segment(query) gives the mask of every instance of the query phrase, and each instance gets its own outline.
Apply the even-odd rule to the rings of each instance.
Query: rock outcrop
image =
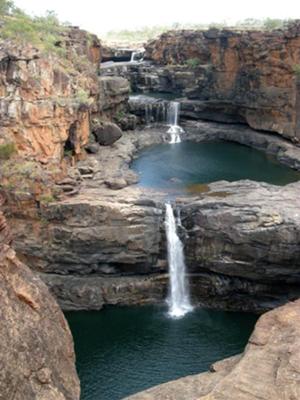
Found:
[[[0,168],[1,188],[13,209],[20,200],[27,209],[35,205],[78,193],[82,179],[76,167],[76,162],[85,158],[87,152],[97,153],[100,149],[94,134],[95,127],[109,127],[96,135],[100,144],[112,144],[121,137],[122,133],[119,127],[126,129],[134,126],[135,122],[127,113],[127,101],[130,89],[127,80],[119,77],[99,77],[98,72],[101,55],[101,44],[97,37],[77,28],[72,27],[63,29],[54,49],[48,53],[29,44],[22,45],[11,40],[2,40],[0,54]],[[118,126],[111,125],[112,120]]]
[[[290,24],[287,29],[267,32],[251,31],[236,31],[211,29],[207,31],[172,31],[164,34],[158,39],[146,44],[146,58],[166,67],[158,74],[163,82],[169,82],[160,86],[164,87],[188,98],[187,107],[194,107],[194,116],[225,122],[247,122],[252,128],[276,132],[291,139],[300,137],[299,123],[300,115],[298,104],[300,95],[298,79],[295,69],[300,63],[300,24],[298,20]]]
[[[165,194],[132,186],[138,179],[128,166],[138,150],[148,145],[164,142],[169,136],[160,129],[147,129],[137,132],[127,132],[111,147],[101,147],[101,152],[77,164],[83,175],[82,192],[61,202],[42,203],[37,213],[31,212],[26,216],[17,204],[10,214],[15,236],[15,247],[26,263],[39,272],[52,289],[63,307],[69,309],[99,309],[105,304],[122,304],[146,303],[160,301],[166,296],[167,276],[166,247],[164,229],[164,208]],[[190,277],[191,289],[194,302],[220,308],[259,311],[267,310],[299,296],[299,246],[300,224],[297,202],[300,192],[299,184],[295,183],[282,187],[247,181],[233,183],[221,182],[203,186],[189,196],[178,198],[176,203],[181,212],[183,229],[182,236]],[[292,167],[300,168],[300,149],[282,138],[253,131],[246,127],[199,122],[195,123],[189,122],[182,137],[186,140],[203,141],[220,139],[232,140],[265,150]]]
[[[235,399],[244,400],[277,400],[298,399],[300,395],[300,372],[299,368],[300,350],[299,344],[300,326],[300,302],[299,300],[262,315],[258,321],[243,354],[216,363],[211,366],[211,372],[187,377],[164,384],[127,398],[127,400],[229,400]]]
[[[0,212],[0,269],[1,273],[0,290],[1,309],[0,314],[1,318],[0,341],[1,362],[0,383],[0,399],[6,400],[12,397],[17,400],[30,400],[34,399],[47,400],[74,400],[79,399],[80,392],[79,383],[75,367],[75,358],[71,334],[66,321],[59,307],[49,292],[45,284],[26,266],[17,259],[15,252],[9,245],[11,238],[5,219]]]
[[[20,155],[33,157],[37,160],[44,162],[50,160],[61,161],[65,144],[70,137],[70,144],[76,155],[80,155],[89,138],[89,115],[87,106],[89,99],[96,95],[97,89],[97,78],[96,71],[90,62],[90,75],[84,75],[74,69],[71,61],[63,61],[54,55],[46,56],[36,49],[30,46],[21,47],[5,40],[1,48],[0,61],[1,68],[0,91],[1,128],[0,132],[1,144],[14,143],[17,151]],[[72,75],[67,71],[73,68]]]

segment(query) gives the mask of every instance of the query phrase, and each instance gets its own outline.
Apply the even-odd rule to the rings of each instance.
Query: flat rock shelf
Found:
[[[175,320],[168,317],[166,307],[143,306],[145,307],[109,307],[100,312],[72,312],[66,313],[74,338],[77,360],[77,367],[81,382],[82,392],[82,400],[117,400],[155,385],[184,376],[206,371],[213,362],[242,352],[257,319],[256,315],[248,313],[238,313],[197,309],[182,319]]]

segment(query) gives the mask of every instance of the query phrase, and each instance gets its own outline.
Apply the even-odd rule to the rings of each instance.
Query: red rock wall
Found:
[[[195,75],[194,88],[187,96],[192,99],[197,99],[206,102],[214,102],[218,105],[231,105],[238,109],[238,112],[252,128],[276,132],[290,138],[296,137],[300,139],[300,130],[297,121],[297,93],[294,66],[300,63],[300,22],[295,22],[285,30],[278,30],[270,32],[217,30],[213,29],[206,31],[178,31],[165,33],[158,39],[149,43],[146,47],[146,58],[150,59],[157,63],[166,65],[187,64],[189,59],[197,59],[199,65],[193,68]]]
[[[54,55],[46,55],[31,46],[19,46],[10,41],[1,42],[0,62],[0,144],[12,142],[16,144],[17,152],[23,156],[29,156],[44,162],[51,160],[60,161],[63,155],[64,144],[69,137],[71,126],[77,130],[73,132],[74,150],[75,154],[80,155],[83,147],[87,144],[89,135],[89,108],[96,104],[99,92],[97,70],[101,58],[100,43],[94,36],[89,37],[86,32],[76,29],[71,29],[61,47],[65,46],[67,59],[60,58]]]

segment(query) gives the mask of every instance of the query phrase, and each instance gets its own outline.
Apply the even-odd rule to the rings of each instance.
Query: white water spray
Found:
[[[131,56],[130,62],[141,62],[143,61],[143,57],[145,50],[144,48],[141,48],[136,51],[132,51]]]
[[[173,144],[174,143],[180,143],[181,139],[180,134],[184,132],[182,128],[178,125],[178,121],[180,110],[180,103],[178,102],[170,102],[168,112],[168,121],[167,121],[170,127],[167,132],[171,135],[169,143]]]
[[[131,57],[130,62],[135,62],[135,57],[138,53],[139,52],[134,52],[134,50],[131,54]]]
[[[170,285],[169,294],[167,301],[169,306],[169,310],[168,312],[170,316],[177,318],[183,317],[186,313],[191,312],[193,308],[190,302],[189,290],[186,279],[186,268],[184,258],[183,245],[179,237],[178,238],[176,223],[173,211],[171,204],[167,203],[166,206],[166,216],[165,223],[168,247],[169,278]]]

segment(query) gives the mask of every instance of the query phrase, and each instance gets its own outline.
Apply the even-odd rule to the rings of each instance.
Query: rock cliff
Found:
[[[78,164],[80,170],[89,172],[89,179],[84,179],[81,193],[63,201],[41,204],[37,214],[32,208],[29,219],[18,205],[11,209],[10,220],[14,230],[16,249],[26,262],[36,270],[50,286],[65,309],[99,309],[105,304],[129,304],[161,301],[166,296],[167,276],[166,247],[164,229],[164,194],[131,186],[137,180],[129,166],[137,151],[147,145],[164,142],[166,136],[161,129],[147,129],[139,132],[128,132],[111,147],[102,149],[97,155]],[[194,302],[220,308],[259,311],[267,310],[299,296],[299,240],[300,225],[297,201],[299,190],[299,183],[281,187],[247,181],[234,183],[220,182],[201,187],[189,196],[178,198],[176,205],[181,211],[183,229],[182,233]],[[300,165],[300,150],[281,138],[253,131],[245,127],[198,122],[186,124],[185,140],[202,141],[221,139],[231,140],[263,149],[275,155],[289,165]]]
[[[56,400],[74,400],[79,399],[80,392],[79,383],[75,367],[75,358],[71,334],[66,321],[59,307],[48,291],[44,283],[26,266],[18,260],[14,251],[10,246],[11,236],[4,217],[0,211],[0,264],[1,276],[0,289],[1,309],[0,314],[1,318],[0,341],[1,362],[0,383],[0,399],[6,400],[12,397],[17,400],[25,399]]]
[[[55,48],[48,52],[28,43],[20,43],[11,39],[1,40],[0,61],[0,167],[1,189],[13,209],[20,200],[25,208],[35,207],[34,214],[41,201],[49,201],[78,192],[82,180],[75,163],[85,158],[88,152],[99,152],[99,144],[106,144],[110,145],[120,138],[122,131],[113,122],[127,129],[133,121],[127,115],[127,101],[130,88],[127,80],[120,77],[100,77],[98,72],[102,49],[101,44],[97,37],[75,27],[68,27],[61,32]],[[101,136],[99,130],[103,131]]]
[[[216,363],[211,366],[211,372],[187,377],[158,386],[136,395],[126,398],[132,400],[230,400],[234,399],[245,400],[279,400],[298,399],[300,395],[300,381],[299,360],[300,356],[299,345],[300,323],[300,300],[264,314],[258,321],[243,354]]]
[[[285,30],[277,30],[268,32],[250,31],[237,31],[212,29],[205,31],[171,31],[146,45],[146,58],[164,66],[163,72],[158,74],[163,87],[184,96],[189,100],[185,106],[187,116],[227,122],[245,122],[254,128],[278,133],[291,139],[300,137],[299,123],[300,113],[298,105],[300,96],[298,79],[295,69],[300,63],[300,22],[292,22]]]
[[[82,74],[78,69],[74,68],[74,63],[69,60],[65,60],[53,54],[46,55],[29,44],[25,46],[16,44],[7,40],[2,42],[0,60],[1,128],[0,132],[1,144],[13,143],[19,155],[32,157],[36,160],[46,162],[50,160],[62,161],[65,144],[70,137],[75,154],[79,155],[88,141],[89,135],[89,125],[88,102],[97,95],[97,77],[96,72],[97,64],[86,63],[86,73]],[[69,51],[70,57],[80,57],[72,47],[73,52]]]

